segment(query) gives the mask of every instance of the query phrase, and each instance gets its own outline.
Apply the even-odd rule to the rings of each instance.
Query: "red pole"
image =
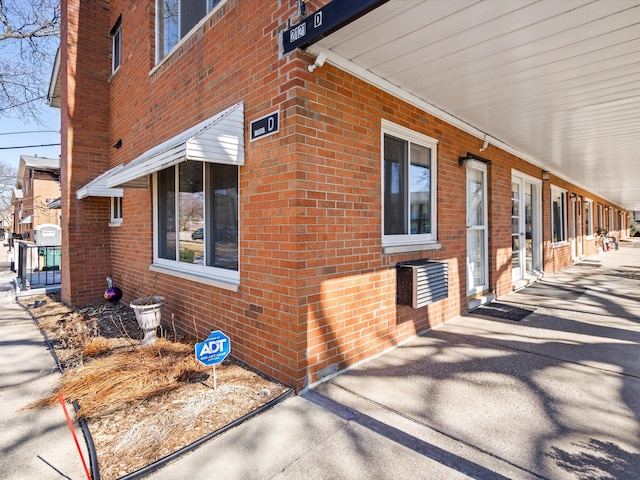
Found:
[[[58,391],[58,397],[64,411],[68,425],[73,437],[78,451],[81,458],[84,469],[88,480],[92,480],[90,473],[87,467],[86,462],[78,441],[72,421],[70,417],[64,400],[61,393]]]

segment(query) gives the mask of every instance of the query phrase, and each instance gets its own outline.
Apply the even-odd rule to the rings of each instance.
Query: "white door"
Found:
[[[542,270],[542,259],[541,182],[526,175],[514,172],[512,176],[512,189],[511,193],[512,213],[512,279],[515,286],[519,286],[539,277]]]
[[[583,254],[583,244],[582,233],[583,229],[582,210],[583,206],[581,197],[575,197],[571,199],[572,205],[573,222],[572,233],[572,242],[574,242],[574,250],[573,248],[574,259],[582,258]]]
[[[512,182],[511,202],[512,212],[512,277],[514,284],[523,278],[525,269],[524,262],[524,254],[525,256],[524,246],[525,234],[523,224],[523,183],[520,179],[513,177]]]
[[[468,296],[480,294],[488,289],[488,241],[486,181],[487,173],[486,164],[474,161],[467,161],[465,165],[467,170],[467,288]]]

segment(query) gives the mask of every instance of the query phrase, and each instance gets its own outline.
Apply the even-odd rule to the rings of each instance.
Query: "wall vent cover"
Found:
[[[396,266],[397,270],[397,305],[407,305],[413,308],[419,308],[429,304],[448,297],[448,264],[444,262],[439,262],[427,260],[418,260],[414,261],[398,263]]]

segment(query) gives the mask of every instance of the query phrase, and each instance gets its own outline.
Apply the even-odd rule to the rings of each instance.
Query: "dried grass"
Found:
[[[117,479],[162,458],[219,429],[258,408],[285,392],[287,387],[269,380],[229,358],[217,366],[218,389],[212,390],[210,375],[212,368],[203,365],[195,359],[193,344],[162,339],[151,345],[140,345],[139,330],[130,308],[119,304],[98,305],[75,311],[63,306],[57,299],[46,298],[46,305],[31,310],[52,341],[57,355],[65,369],[58,389],[67,401],[77,400],[80,406],[79,415],[87,419],[98,457],[100,475],[103,480]],[[33,408],[57,404],[57,393],[29,406]],[[173,335],[175,339],[175,321],[172,317]]]
[[[84,361],[82,366],[65,371],[58,389],[67,401],[77,400],[81,406],[77,416],[90,420],[109,413],[120,408],[124,405],[137,402],[165,393],[190,381],[199,374],[205,373],[209,369],[195,360],[192,345],[171,342],[161,339],[152,345],[130,347],[113,351],[113,341],[98,338],[92,340],[85,348],[91,356],[100,355],[99,357]],[[57,393],[41,401],[39,405],[54,405],[57,400]]]

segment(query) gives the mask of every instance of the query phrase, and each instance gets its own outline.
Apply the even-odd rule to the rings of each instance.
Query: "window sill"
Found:
[[[199,275],[193,273],[175,269],[156,264],[151,264],[148,270],[155,272],[170,275],[179,278],[192,281],[198,283],[215,287],[234,292],[239,292],[239,282],[234,282],[233,280],[225,279],[218,277]]]
[[[407,253],[426,251],[435,250],[439,250],[442,248],[440,243],[435,242],[435,243],[424,244],[406,245],[391,245],[382,247],[382,255],[389,255]]]
[[[108,82],[112,82],[111,81],[115,76],[120,69],[120,65],[114,70],[112,70],[112,72],[108,80]]]
[[[113,221],[115,222],[111,222],[107,225],[110,227],[121,227],[122,225],[122,221],[117,222]]]
[[[552,248],[558,248],[568,246],[571,244],[567,241],[561,241],[563,242],[554,243],[552,244]]]

